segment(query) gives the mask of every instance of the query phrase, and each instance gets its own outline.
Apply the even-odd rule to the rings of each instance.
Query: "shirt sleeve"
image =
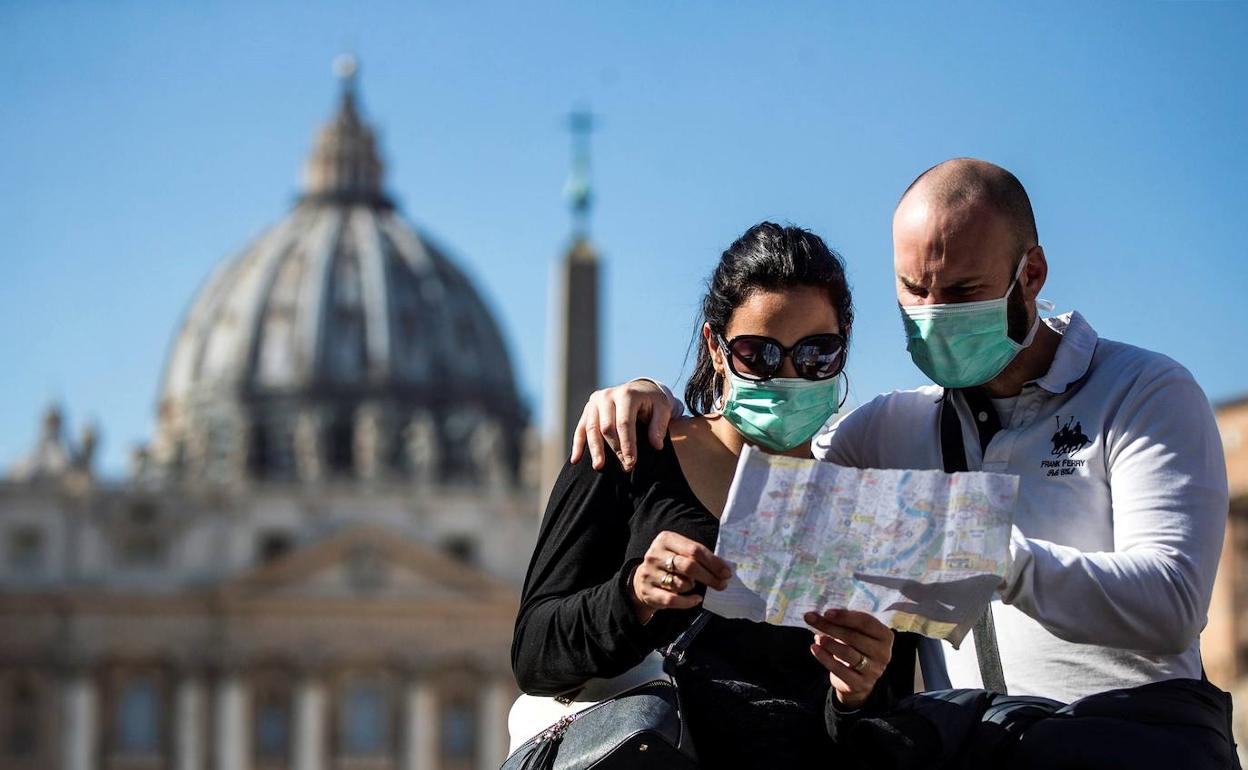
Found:
[[[1129,392],[1107,431],[1106,464],[1112,502],[1114,552],[1089,553],[1047,541],[1026,538],[1015,528],[1011,543],[1012,566],[1002,600],[1015,605],[1061,639],[1159,654],[1180,654],[1194,643],[1204,625],[1223,540],[1228,504],[1225,464],[1216,423],[1206,397],[1187,371],[1176,365]]]
[[[657,379],[642,376],[636,379],[649,382],[660,388],[667,397],[669,402],[671,411],[670,418],[675,419],[684,416],[685,411],[685,407],[682,401],[676,397],[669,387]]]
[[[512,667],[522,692],[552,696],[578,686],[590,678],[615,676],[638,664],[654,647],[649,628],[638,620],[633,611],[627,581],[638,559],[624,560],[629,538],[630,502],[623,487],[624,475],[609,453],[608,467],[601,474],[592,470],[589,463],[567,464],[554,485],[525,582],[512,645]]]
[[[866,455],[872,443],[871,438],[871,425],[874,413],[879,406],[880,398],[878,397],[849,412],[831,427],[816,435],[811,445],[812,455],[817,459],[845,467],[858,468],[876,467]]]

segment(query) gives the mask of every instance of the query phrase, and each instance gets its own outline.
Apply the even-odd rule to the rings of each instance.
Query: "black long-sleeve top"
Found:
[[[524,585],[512,649],[512,666],[520,688],[529,694],[552,695],[565,692],[594,677],[611,678],[638,664],[648,653],[669,643],[692,622],[698,610],[660,610],[644,625],[635,616],[627,580],[657,534],[667,529],[714,548],[719,523],[690,489],[669,440],[660,451],[641,441],[634,471],[624,472],[611,452],[604,472],[595,472],[587,461],[565,466],[553,489]],[[836,753],[825,728],[824,709],[831,702],[828,672],[808,651],[814,636],[810,630],[713,616],[698,636],[677,675],[694,739],[704,764],[720,758],[732,767],[776,766],[776,760],[825,760]],[[893,662],[874,690],[871,702],[889,702],[912,691],[914,644],[909,635],[897,634]]]

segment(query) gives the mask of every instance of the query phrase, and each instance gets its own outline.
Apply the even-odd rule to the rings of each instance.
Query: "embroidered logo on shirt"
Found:
[[[1087,446],[1090,442],[1089,437],[1083,433],[1081,422],[1076,421],[1074,416],[1070,417],[1065,424],[1061,425],[1060,416],[1057,416],[1058,429],[1051,439],[1053,446],[1051,454],[1055,456],[1072,455]]]
[[[1082,424],[1072,414],[1063,425],[1059,415],[1055,418],[1058,428],[1051,438],[1052,443],[1051,456],[1062,459],[1042,460],[1040,465],[1045,471],[1045,475],[1050,477],[1075,475],[1077,469],[1082,468],[1086,463],[1086,459],[1073,459],[1073,455],[1090,444],[1090,439],[1083,431]]]

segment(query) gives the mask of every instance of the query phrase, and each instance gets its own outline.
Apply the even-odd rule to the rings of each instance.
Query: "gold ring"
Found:
[[[863,655],[858,663],[852,666],[852,670],[859,673],[863,671],[867,665],[869,661],[867,656]]]
[[[665,589],[670,589],[674,581],[674,576],[671,572],[667,572],[663,577],[660,582],[660,586]]]
[[[668,573],[674,573],[675,569],[675,555],[673,554],[668,557],[663,567],[663,570]]]

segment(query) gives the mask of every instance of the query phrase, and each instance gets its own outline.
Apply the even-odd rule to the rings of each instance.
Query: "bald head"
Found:
[[[903,194],[893,218],[894,269],[896,274],[898,301],[903,306],[973,302],[1011,297],[1011,330],[1026,334],[1034,313],[1034,301],[1048,274],[1044,249],[1038,245],[1033,213],[1026,192],[1015,176],[1001,167],[981,160],[962,158],[943,162],[920,175]]]
[[[943,162],[929,169],[916,178],[902,195],[898,205],[898,211],[915,203],[930,211],[955,216],[960,214],[973,216],[979,212],[990,212],[1000,217],[1014,238],[1017,252],[1021,252],[1039,241],[1033,212],[1027,193],[1017,178],[1007,170],[989,162],[971,158],[958,158]]]

